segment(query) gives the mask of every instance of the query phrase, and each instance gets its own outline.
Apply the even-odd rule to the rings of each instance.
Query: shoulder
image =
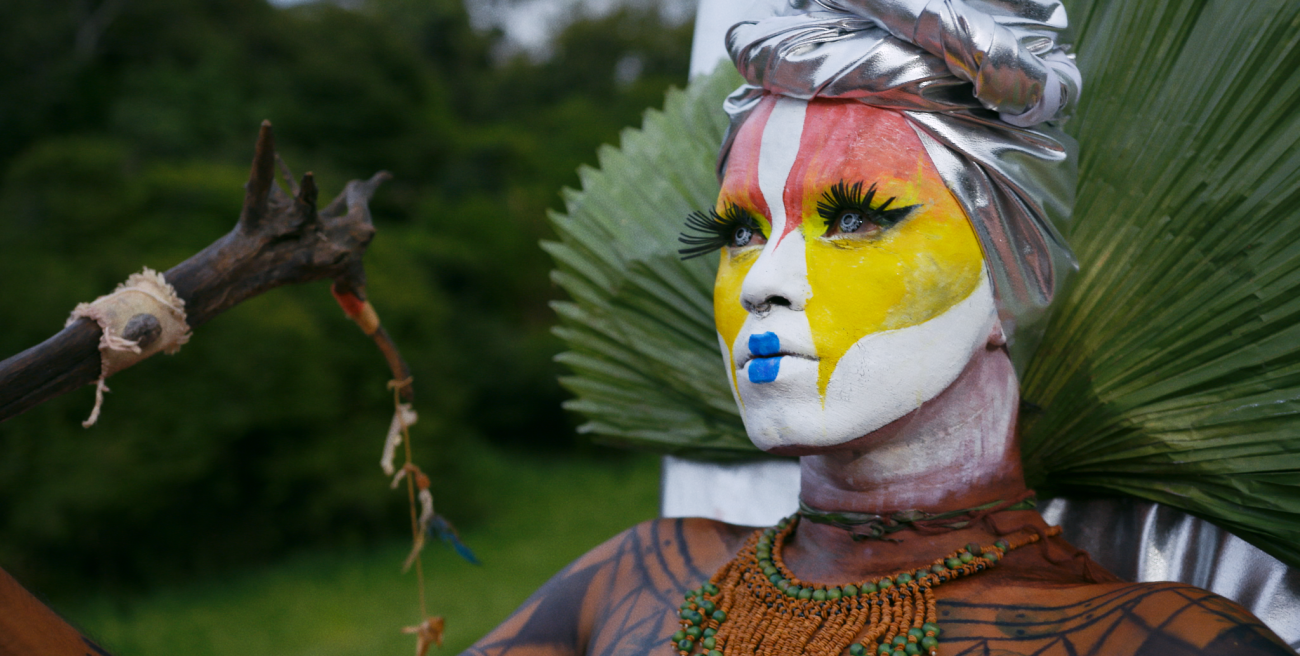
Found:
[[[508,620],[466,652],[472,656],[500,656],[516,650],[527,650],[530,656],[575,656],[579,654],[640,653],[661,645],[675,629],[676,610],[685,591],[699,586],[736,553],[752,530],[705,519],[660,519],[640,523],[601,544],[567,566],[528,599]]]
[[[1141,654],[1217,654],[1251,656],[1291,655],[1295,653],[1271,630],[1250,612],[1233,601],[1207,590],[1180,583],[1132,583],[1113,585],[1110,596],[1131,598],[1132,616],[1144,620],[1145,638]]]
[[[1295,654],[1271,630],[1244,608],[1225,598],[1196,587],[1174,583],[1106,583],[1068,586],[1000,586],[946,601],[940,595],[939,618],[947,639],[970,645],[998,645],[1009,653],[1027,653],[1022,647],[1063,653],[1147,656],[1188,656],[1204,654],[1251,656],[1278,656]]]
[[[615,576],[621,587],[653,588],[665,595],[681,593],[698,586],[732,558],[754,529],[701,518],[668,518],[642,522],[616,536],[574,564],[579,565],[589,558],[610,563],[616,567]]]

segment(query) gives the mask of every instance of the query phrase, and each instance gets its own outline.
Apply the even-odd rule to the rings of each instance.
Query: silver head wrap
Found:
[[[1023,369],[1041,334],[1048,306],[1075,261],[1059,230],[1072,211],[1077,173],[1075,142],[1055,125],[1067,118],[1079,96],[1081,82],[1077,66],[1056,39],[1067,26],[1066,10],[1056,0],[814,0],[811,8],[794,7],[773,18],[736,24],[727,34],[727,46],[734,64],[747,82],[729,97],[724,106],[732,121],[719,158],[719,176],[739,127],[766,93],[799,98],[851,98],[872,106],[900,111],[914,129],[947,186],[962,205],[980,237],[1017,369]]]

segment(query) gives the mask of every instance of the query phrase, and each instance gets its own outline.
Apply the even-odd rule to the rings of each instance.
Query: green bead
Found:
[[[945,565],[950,569],[957,569],[961,567],[963,563],[959,558],[949,558],[945,560]]]
[[[825,601],[827,597],[826,590],[818,589],[813,592],[811,596],[813,600],[820,601]]]
[[[716,639],[712,637],[707,637],[709,638],[704,638],[701,642],[702,646],[706,649],[713,649],[716,645]]]
[[[859,590],[857,586],[851,584],[843,587],[843,594],[848,597],[852,597],[859,594]]]
[[[678,649],[682,651],[691,651],[694,646],[694,642],[688,639],[683,639],[677,643]]]
[[[912,581],[913,579],[912,575],[908,573],[901,573],[896,578],[898,584],[904,584]]]
[[[769,564],[763,567],[762,571],[764,575],[770,577],[778,573],[779,570],[774,566]]]
[[[699,638],[702,632],[701,628],[697,626],[692,626],[685,629],[686,635],[692,638]]]
[[[704,614],[708,614],[716,610],[716,606],[714,602],[709,600],[705,600],[700,606],[701,609]]]
[[[768,580],[775,586],[779,587],[779,583],[783,580],[778,573],[774,573],[768,576]]]
[[[886,577],[880,580],[876,585],[880,590],[884,590],[892,587],[894,582],[890,578]]]
[[[689,601],[694,600],[699,591],[696,590],[692,590],[685,593],[684,598]]]
[[[920,642],[921,646],[927,649],[933,649],[937,646],[938,642],[936,638],[929,636],[921,638]]]
[[[893,639],[892,643],[895,647],[899,647],[908,643],[907,638],[903,635],[898,635]]]
[[[973,561],[975,557],[971,553],[967,552],[963,552],[959,554],[959,559],[964,563],[969,563]]]
[[[673,642],[679,642],[687,637],[686,631],[679,630],[673,634],[671,638]]]
[[[991,563],[996,563],[999,559],[997,555],[992,552],[988,552],[990,553],[984,554],[984,558],[988,560]]]
[[[703,635],[706,638],[713,637],[717,633],[716,629],[712,628],[708,628],[704,630]]]
[[[887,644],[881,644],[876,652],[880,655],[887,655],[892,653],[892,647]]]
[[[826,591],[826,598],[830,600],[835,600],[840,599],[842,595],[842,590],[838,587],[834,587]]]
[[[799,591],[798,598],[806,600],[811,598],[813,594],[813,590],[809,588],[804,588]]]
[[[1004,540],[999,540],[993,545],[1001,550],[1005,551],[1009,549],[1009,544]]]
[[[701,624],[703,620],[703,616],[699,612],[691,610],[686,611],[687,615],[682,618],[695,625]]]
[[[716,650],[711,650],[708,652],[708,656],[723,656],[722,652],[719,651],[715,649]]]
[[[890,653],[894,656],[906,656],[906,652],[905,652],[903,647],[896,647],[894,651]]]
[[[718,622],[723,622],[728,618],[725,612],[721,610],[716,610],[711,615],[712,619]]]
[[[916,570],[915,577],[918,581],[928,575],[929,571],[923,568]]]
[[[784,594],[789,597],[794,598],[798,596],[801,589],[799,586],[791,585],[785,589]]]
[[[786,593],[790,587],[792,587],[790,582],[786,579],[782,578],[775,584],[777,588]]]
[[[703,590],[706,594],[713,595],[718,594],[719,590],[716,585],[709,583],[703,586]]]
[[[866,648],[860,643],[854,643],[849,646],[848,651],[851,656],[864,656],[866,652]]]
[[[982,554],[982,548],[976,543],[969,543],[966,547],[967,551],[977,556]]]
[[[907,633],[908,636],[915,637],[919,639],[924,637],[924,632],[919,628],[911,628]]]
[[[684,602],[678,606],[680,610],[685,610],[691,608],[692,604],[692,602],[687,601],[689,602]]]
[[[941,574],[947,571],[946,565],[941,564],[936,564],[932,566],[930,571],[936,574]]]
[[[904,646],[905,653],[911,656],[915,656],[920,654],[920,649],[918,645],[914,643],[909,643]]]
[[[922,625],[922,630],[928,633],[933,633],[934,636],[937,636],[941,634],[941,630],[938,625],[930,622],[927,622]]]
[[[861,587],[861,592],[865,594],[875,593],[878,589],[875,583],[866,583]]]

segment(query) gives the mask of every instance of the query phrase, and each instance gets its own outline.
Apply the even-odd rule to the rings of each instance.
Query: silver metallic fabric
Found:
[[[737,23],[727,34],[728,52],[747,83],[730,96],[724,106],[732,121],[718,161],[722,173],[734,134],[766,93],[798,98],[846,98],[901,112],[914,128],[949,189],[961,203],[979,235],[998,296],[1004,329],[1011,335],[1011,357],[1022,370],[1040,336],[1047,308],[1074,261],[1060,230],[1072,211],[1077,174],[1076,145],[1056,124],[1068,117],[1082,87],[1077,68],[1056,39],[1067,23],[1061,3],[1045,0],[819,0],[805,8],[790,7],[767,19]]]
[[[1209,590],[1234,601],[1252,612],[1294,649],[1300,649],[1300,573],[1241,539],[1208,522],[1159,504],[1129,498],[1084,500],[1057,498],[1041,504],[1039,510],[1050,524],[1061,525],[1066,540],[1088,552],[1094,560],[1122,578],[1134,581],[1176,581]]]

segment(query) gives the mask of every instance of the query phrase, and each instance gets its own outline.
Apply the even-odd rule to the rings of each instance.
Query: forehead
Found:
[[[763,99],[737,134],[727,164],[721,199],[741,204],[770,217],[769,206],[780,203],[795,224],[811,196],[813,205],[826,188],[840,181],[880,184],[884,192],[893,184],[943,185],[918,136],[900,114],[849,100],[816,99],[806,103],[769,96]],[[779,100],[785,104],[800,103],[803,111],[774,111]],[[778,179],[780,188],[772,188]]]

